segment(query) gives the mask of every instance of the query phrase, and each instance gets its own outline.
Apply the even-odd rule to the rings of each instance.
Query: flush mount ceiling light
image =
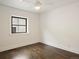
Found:
[[[41,6],[41,2],[38,0],[36,0],[35,7],[36,10],[40,10]]]

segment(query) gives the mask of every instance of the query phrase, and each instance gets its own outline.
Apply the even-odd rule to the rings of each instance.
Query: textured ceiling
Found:
[[[4,5],[16,8],[28,11],[35,12],[43,12],[51,9],[52,7],[52,9],[57,7],[69,4],[77,2],[79,2],[79,0],[40,0],[41,4],[42,3],[41,7],[41,11],[40,9],[39,11],[34,9],[35,4],[36,0],[22,0],[24,1],[20,0],[0,0],[0,4],[3,5]]]

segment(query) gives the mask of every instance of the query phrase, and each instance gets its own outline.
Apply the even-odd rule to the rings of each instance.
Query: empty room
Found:
[[[79,59],[79,0],[0,0],[0,59]]]

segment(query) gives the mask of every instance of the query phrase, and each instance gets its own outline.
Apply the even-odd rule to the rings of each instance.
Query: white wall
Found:
[[[0,4],[0,51],[2,51],[15,48],[18,47],[24,46],[30,44],[38,42],[40,42],[40,36],[39,23],[39,15],[35,13],[28,12],[17,9],[11,8],[12,7],[2,6]],[[12,15],[24,17],[27,17],[28,21],[28,33],[23,33],[17,34],[19,33],[15,34],[11,34],[11,17]]]
[[[55,9],[52,9],[51,11],[44,13],[40,14],[41,19],[40,22],[41,22],[42,34],[43,42],[49,45],[54,46],[58,48],[59,48],[73,52],[78,53],[79,55],[79,3],[75,3],[73,4],[67,5],[59,7]]]

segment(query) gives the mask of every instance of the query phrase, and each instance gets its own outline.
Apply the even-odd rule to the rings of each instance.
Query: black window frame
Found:
[[[27,33],[27,23],[27,18],[19,17],[15,16],[11,16],[11,33]],[[25,21],[25,25],[14,25],[13,22],[13,18],[24,19]],[[25,30],[26,30],[25,32],[13,32],[13,26],[25,26]]]

